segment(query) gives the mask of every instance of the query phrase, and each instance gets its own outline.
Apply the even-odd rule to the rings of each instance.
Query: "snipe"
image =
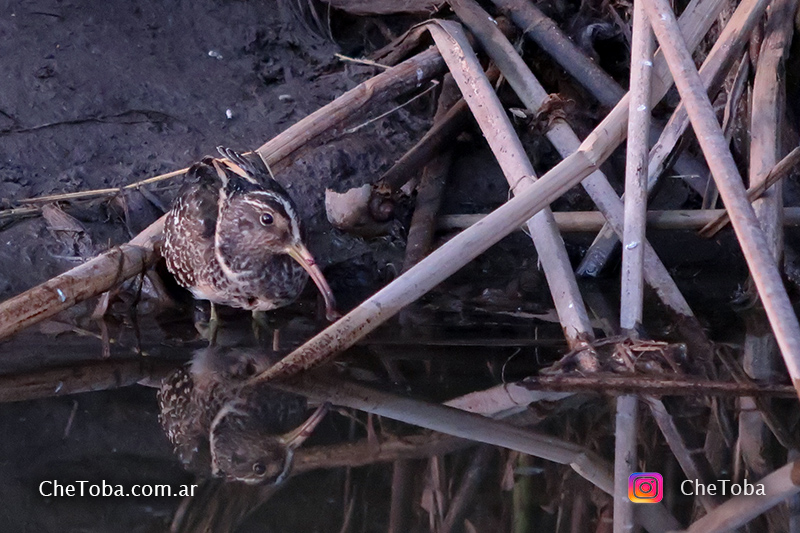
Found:
[[[306,419],[307,404],[305,398],[273,389],[263,384],[253,387],[242,387],[248,377],[265,368],[263,353],[211,347],[196,352],[190,366],[174,372],[164,380],[158,393],[161,424],[176,453],[186,468],[202,475],[211,475],[250,484],[278,484],[287,477],[291,469],[295,450],[304,442],[328,411],[328,404],[324,404]]]
[[[321,271],[303,242],[302,226],[295,204],[281,185],[269,176],[266,166],[256,153],[246,157],[231,150],[219,147],[222,158],[207,158],[190,168],[187,182],[180,192],[165,221],[163,254],[169,270],[180,284],[190,290],[195,298],[212,302],[212,320],[215,320],[214,303],[255,311],[267,311],[290,304],[299,296],[310,274],[325,300],[327,318],[332,321],[338,317],[333,295]]]

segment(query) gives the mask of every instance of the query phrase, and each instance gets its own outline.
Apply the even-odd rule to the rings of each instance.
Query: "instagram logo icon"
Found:
[[[661,474],[652,472],[645,472],[641,473],[634,473],[629,476],[628,491],[629,499],[635,503],[656,503],[661,502],[663,495],[663,479]]]

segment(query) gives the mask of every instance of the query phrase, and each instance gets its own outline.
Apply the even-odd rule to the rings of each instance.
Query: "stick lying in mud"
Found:
[[[114,248],[54,278],[0,304],[0,340],[91,297],[106,291],[131,277],[144,272],[158,257],[157,245],[161,241],[165,215],[127,243]]]

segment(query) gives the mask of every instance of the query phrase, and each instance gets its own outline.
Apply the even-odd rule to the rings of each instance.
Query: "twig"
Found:
[[[291,163],[300,149],[306,149],[318,145],[342,131],[342,127],[354,116],[420,87],[428,80],[440,74],[444,68],[444,63],[438,51],[431,48],[365,81],[330,103],[304,118],[256,150],[259,155],[277,172]]]
[[[418,186],[415,207],[408,233],[403,270],[407,270],[429,253],[435,229],[435,219],[440,206],[452,155],[446,150],[428,163],[424,170]],[[439,98],[432,128],[429,133],[446,121],[452,123],[451,112],[457,107],[462,109],[456,111],[456,117],[467,118],[467,108],[465,101],[459,98],[458,88],[451,76],[446,75]],[[412,151],[422,144],[421,140],[416,146],[391,168],[395,169]],[[412,175],[407,173],[407,178]]]
[[[794,385],[800,395],[800,328],[774,260],[770,255],[767,241],[745,192],[742,181],[719,126],[710,103],[704,93],[702,82],[686,47],[678,35],[677,23],[670,6],[663,0],[646,0],[647,13],[671,70],[675,75],[675,82],[684,101],[690,118],[723,200],[731,214],[733,226],[776,337]]]
[[[436,80],[431,80],[430,86],[402,103],[375,117],[353,127],[349,128],[344,131],[345,134],[351,134],[375,122],[380,120],[393,113],[399,110],[432,91],[440,83]]]
[[[383,185],[393,191],[397,190],[416,174],[418,170],[440,152],[444,146],[458,135],[467,126],[469,119],[468,106],[464,100],[460,100],[448,110],[445,116],[435,121],[430,130],[388,170],[382,175],[378,182],[379,186]]]
[[[173,178],[184,174],[188,171],[188,167],[180,170],[170,172],[145,179],[117,188],[113,188],[99,189],[52,195],[23,199],[17,201],[20,203],[45,203],[88,198],[92,198],[100,196],[112,196],[118,194],[122,190],[126,190],[137,189],[143,186]]]
[[[726,139],[730,144],[735,128],[737,112],[740,105],[748,80],[750,71],[749,67],[750,63],[749,54],[746,50],[740,61],[732,80],[730,90],[728,91],[726,104],[724,109],[722,127]],[[719,195],[714,182],[712,178],[709,178],[706,185],[706,189],[703,195],[702,209],[710,209],[715,207],[717,203]]]
[[[460,529],[461,522],[468,514],[481,482],[485,476],[491,463],[492,458],[496,455],[496,451],[493,447],[481,446],[474,453],[462,477],[461,483],[451,502],[441,529],[441,533],[451,533]]]
[[[391,65],[387,65],[379,63],[375,61],[363,58],[355,58],[344,55],[345,54],[335,53],[333,56],[342,61],[365,65],[380,68],[385,70],[391,68]]]

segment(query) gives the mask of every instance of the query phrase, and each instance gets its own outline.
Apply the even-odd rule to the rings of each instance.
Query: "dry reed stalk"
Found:
[[[719,87],[729,66],[740,53],[753,29],[761,19],[768,4],[767,0],[748,0],[741,3],[710,51],[701,68],[700,73],[708,89]],[[664,172],[673,152],[689,123],[683,104],[681,103],[676,109],[650,152],[648,167],[648,191],[652,192]],[[608,259],[611,250],[618,240],[613,234],[613,230],[608,224],[599,234],[595,241],[587,252],[583,265],[590,261],[592,269],[599,271]],[[686,43],[691,50],[696,46],[695,42]],[[684,172],[676,166],[675,170],[680,174]],[[700,192],[705,192],[705,187]]]
[[[581,145],[577,151],[566,158],[529,187],[487,216],[481,222],[462,232],[432,253],[411,269],[266,371],[254,377],[252,383],[294,374],[323,363],[348,348],[395,314],[403,307],[414,301],[476,257],[590,174],[595,171],[625,137],[628,100],[623,99]],[[657,55],[654,62],[654,99],[662,97],[672,81],[662,57]],[[682,16],[697,21],[706,21],[717,6],[716,2],[692,2]],[[705,29],[703,25],[690,24],[688,38],[695,43],[699,38],[698,33]]]
[[[612,107],[625,95],[625,90],[567,37],[553,21],[538,9],[534,3],[522,0],[491,0],[495,5],[510,16],[513,21],[523,32],[525,36],[530,38],[570,74],[581,85],[585,88],[604,106]]]
[[[666,409],[662,401],[649,397],[645,397],[651,413],[665,438],[687,479],[697,480],[702,483],[713,483],[716,476],[702,449],[691,449],[686,444],[682,435],[673,418]],[[702,493],[697,496],[701,504],[707,512],[716,508],[724,501],[720,496]]]
[[[462,476],[460,485],[453,497],[441,528],[441,533],[450,533],[461,530],[462,521],[470,512],[482,480],[488,472],[492,460],[496,453],[495,448],[488,446],[480,446],[474,453]]]
[[[792,40],[794,15],[798,4],[797,0],[776,0],[772,4],[754,78],[750,122],[750,160],[749,176],[751,188],[764,187],[779,159],[782,150],[781,135],[785,113],[785,82],[784,73],[786,57]],[[755,478],[763,477],[774,468],[775,462],[770,460],[766,452],[772,443],[765,417],[759,410],[759,406],[772,407],[760,397],[743,397],[739,403],[739,450],[748,471]],[[746,331],[742,359],[743,369],[749,377],[758,380],[770,380],[779,367],[780,358],[775,340],[766,327],[767,321],[762,310],[756,308],[749,310],[745,321]],[[782,183],[778,183],[765,190],[764,194],[753,202],[754,211],[766,236],[771,254],[779,262],[783,254],[783,204]],[[767,521],[776,517],[768,515]]]
[[[415,207],[407,237],[403,271],[407,270],[429,253],[435,230],[435,221],[441,202],[451,161],[451,152],[441,150],[441,146],[437,146],[438,155],[432,158],[433,152],[427,153],[426,165],[417,188]],[[452,133],[461,132],[468,116],[468,108],[465,101],[460,98],[458,88],[449,73],[443,81],[432,128],[423,138],[444,124],[452,123],[452,111],[457,110],[457,116],[463,117],[462,124]],[[404,158],[423,142],[421,140]],[[406,179],[411,177],[411,173],[405,171]],[[400,161],[391,168],[396,168]]]
[[[614,478],[614,518],[613,529],[614,533],[629,533],[635,531],[636,527],[634,506],[628,495],[628,481],[631,474],[637,471],[638,459],[637,447],[638,435],[638,398],[634,395],[626,395],[617,397],[616,404],[615,429]]]
[[[474,116],[507,180],[514,195],[522,194],[535,180],[535,171],[503,107],[460,26],[453,22],[441,21],[427,26]],[[526,223],[536,247],[565,336],[571,348],[577,348],[592,340],[593,332],[563,241],[549,209],[544,209]],[[592,369],[592,361],[587,357],[587,370]],[[456,7],[460,1],[450,3]]]
[[[161,218],[143,231],[128,243],[116,247],[52,279],[0,304],[0,339],[5,338],[23,329],[91,297],[106,291],[129,278],[142,273],[159,257],[155,247],[160,242],[165,216]]]
[[[726,140],[730,143],[733,137],[739,107],[749,80],[750,67],[749,53],[745,51],[733,76],[728,93],[723,115],[722,127]],[[716,186],[713,179],[709,179],[706,185],[706,189],[703,194],[703,198],[701,209],[711,209],[716,206],[719,196]]]
[[[680,38],[677,22],[671,8],[665,0],[646,0],[647,13],[671,70],[675,75],[675,82],[684,101],[691,121],[722,198],[731,214],[733,226],[781,350],[786,365],[795,387],[800,395],[800,328],[773,257],[769,253],[768,243],[752,207],[748,201],[742,181],[709,101],[704,92],[702,82],[684,42]]]
[[[345,124],[354,116],[354,111],[362,111],[367,108],[373,108],[420,87],[428,80],[442,73],[444,66],[441,56],[435,48],[431,48],[365,81],[325,106],[304,118],[260,147],[256,151],[275,172],[290,164],[299,150],[315,146],[336,135],[341,133]]]
[[[629,108],[625,184],[623,236],[623,255],[621,281],[622,286],[620,310],[620,326],[625,334],[636,335],[635,331],[641,326],[644,294],[644,261],[647,200],[646,172],[649,150],[648,136],[651,114],[651,76],[653,64],[654,41],[648,20],[639,1],[634,6],[633,18]]]
[[[24,199],[17,201],[24,204],[31,203],[47,203],[80,199],[92,198],[104,196],[114,196],[124,190],[129,190],[141,188],[143,186],[173,178],[185,174],[188,168],[182,169],[155,176],[116,188],[97,189],[88,191],[82,191],[44,196]]]
[[[633,16],[628,133],[626,164],[623,237],[623,258],[621,280],[620,326],[625,334],[636,338],[642,321],[644,290],[645,229],[647,205],[646,171],[648,156],[648,136],[650,123],[651,77],[653,63],[654,41],[647,17],[640,2],[635,2]],[[635,531],[634,505],[628,496],[628,477],[637,470],[638,458],[637,448],[638,436],[638,399],[636,395],[625,395],[617,398],[615,424],[614,495],[614,533],[630,533]]]
[[[387,529],[388,533],[404,533],[409,530],[412,504],[413,488],[415,477],[412,470],[415,466],[415,462],[407,459],[393,461],[391,489],[391,499],[389,513],[389,524]]]
[[[332,445],[307,447],[298,449],[293,470],[294,475],[314,470],[345,467],[358,467],[371,464],[427,458],[433,455],[443,455],[465,449],[475,444],[470,441],[439,433],[427,433],[400,437],[382,438],[377,444],[367,439],[360,440],[356,442]]]
[[[504,387],[515,387],[505,395],[510,396],[513,400],[508,400],[509,408],[522,405],[529,398],[518,392],[518,388],[524,388],[533,391],[549,391],[569,393],[595,393],[607,395],[621,395],[635,393],[640,395],[657,396],[710,396],[737,397],[757,394],[764,397],[794,398],[795,394],[793,387],[788,385],[762,384],[757,382],[721,381],[687,377],[666,378],[662,379],[644,376],[598,373],[588,376],[552,375],[543,375],[527,378],[515,384],[508,384]],[[529,402],[539,401],[543,398],[532,397]],[[488,390],[476,394],[488,394]]]
[[[759,484],[763,485],[764,495],[742,495],[734,496],[718,507],[693,523],[686,529],[686,533],[711,533],[733,531],[742,526],[760,514],[783,502],[788,498],[800,492],[800,462],[796,461],[787,464],[779,469],[756,482],[748,482],[754,485]]]
[[[698,230],[726,213],[724,209],[708,210],[653,210],[647,212],[647,227],[651,230]],[[570,211],[568,212],[554,212],[553,214],[560,231],[564,233],[599,231],[607,221],[600,211]],[[445,215],[437,218],[437,229],[442,231],[459,230],[467,228],[483,219],[487,215],[479,214],[468,214],[464,215]],[[800,207],[784,207],[782,221],[785,226],[795,226],[800,225]]]
[[[438,154],[443,151],[445,146],[458,136],[462,132],[469,122],[469,110],[465,101],[461,100],[449,108],[443,116],[434,117],[434,123],[430,130],[388,170],[382,175],[378,182],[379,187],[383,186],[392,191],[398,190],[422,168]]]
[[[53,368],[0,376],[0,403],[26,401],[35,399],[69,395],[86,392],[112,389],[133,385],[143,380],[159,382],[176,367],[175,363],[155,360],[151,358],[138,358],[133,360],[112,360],[94,361],[61,368]]]
[[[768,175],[756,185],[751,186],[747,191],[747,197],[749,201],[754,201],[761,197],[768,189],[790,174],[800,162],[800,147],[796,147],[782,159],[770,170]],[[699,231],[701,235],[707,238],[713,237],[716,233],[729,223],[730,219],[726,209],[724,212],[718,215],[714,220],[710,222]]]

